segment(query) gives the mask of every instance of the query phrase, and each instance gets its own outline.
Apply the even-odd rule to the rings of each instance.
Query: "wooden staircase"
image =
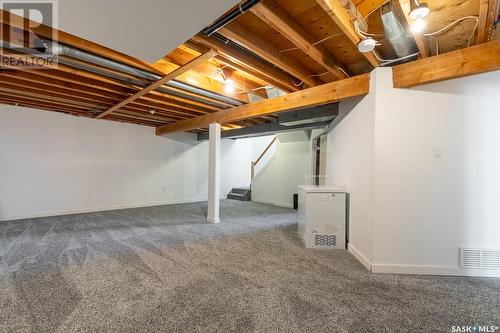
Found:
[[[227,195],[227,199],[237,200],[242,201],[251,201],[251,186],[249,187],[243,187],[233,188],[229,194]],[[272,141],[268,144],[264,150],[255,161],[251,162],[251,181],[253,182],[255,175],[255,167],[261,160],[271,147],[276,141],[276,135]]]

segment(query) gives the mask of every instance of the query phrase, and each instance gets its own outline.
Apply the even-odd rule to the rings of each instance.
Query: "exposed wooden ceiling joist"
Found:
[[[498,7],[500,2],[497,0],[480,0],[479,15],[479,19],[477,39],[477,43],[483,43],[490,40],[492,36],[493,32],[493,27],[498,11]]]
[[[358,1],[360,0],[355,0],[356,7],[363,17],[365,17],[371,13],[372,13],[374,9],[379,8],[382,4],[386,2],[388,0],[364,0]]]
[[[196,70],[192,70],[179,76],[176,80],[201,87],[205,89],[249,103],[248,93],[252,92],[263,98],[268,98],[267,93],[262,87],[269,84],[253,76],[218,61],[217,56],[213,59],[198,66]],[[185,45],[181,45],[162,59],[153,65],[169,72],[180,66],[184,65],[206,51],[199,52]],[[224,78],[221,74],[222,70],[226,74],[230,74],[231,78],[234,82],[235,91],[232,93],[226,91],[226,87],[224,82]]]
[[[200,34],[197,34],[191,39],[195,42],[207,47],[209,47],[217,50],[219,55],[215,59],[219,59],[228,65],[250,73],[261,79],[287,91],[296,91],[301,89],[293,84],[294,77],[269,64],[262,61],[246,53],[245,52],[220,41],[214,38],[204,36]]]
[[[214,57],[217,51],[211,50],[206,53],[191,61],[185,65],[177,69],[140,91],[98,115],[94,118],[100,119],[109,114],[115,111],[141,97],[152,91],[156,90],[164,84],[182,74]]]
[[[321,85],[278,97],[221,111],[190,119],[173,123],[157,128],[157,135],[164,135],[170,133],[206,127],[211,123],[216,122],[223,124],[268,114],[272,114],[308,106],[320,105],[338,101],[357,96],[366,95],[369,91],[369,73],[358,76]]]
[[[401,15],[405,18],[406,24],[409,27],[413,23],[412,19],[408,16],[411,10],[410,1],[414,0],[395,0],[391,3],[395,4],[396,10],[400,11]],[[423,32],[418,33],[413,33],[413,36],[420,54],[420,58],[425,58],[429,56],[429,46],[426,38],[424,37]]]
[[[495,40],[489,42],[439,55],[399,65],[393,67],[393,79],[395,88],[406,88],[429,83],[471,75],[500,69],[500,40]]]
[[[323,8],[332,19],[339,27],[355,46],[360,43],[361,39],[356,32],[350,17],[346,10],[339,0],[316,0],[319,5]],[[374,54],[370,52],[371,53],[363,53],[367,60],[375,67],[379,66],[380,62],[379,62]]]
[[[274,45],[260,37],[237,22],[233,21],[230,25],[225,26],[219,30],[221,34],[248,49],[264,59],[284,70],[310,86],[314,86],[320,84],[320,81],[311,75],[315,74],[292,58],[281,53],[279,51]]]
[[[347,77],[344,65],[338,62],[335,58],[326,48],[321,45],[314,45],[315,41],[313,37],[289,14],[278,4],[272,0],[268,0],[255,5],[251,10],[255,15],[279,32],[305,53],[329,71],[334,74],[337,79],[343,79]]]

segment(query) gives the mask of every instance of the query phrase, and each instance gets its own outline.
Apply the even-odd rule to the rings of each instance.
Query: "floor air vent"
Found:
[[[315,246],[336,246],[336,235],[315,235]]]
[[[493,269],[500,269],[500,250],[481,249],[463,248],[461,250],[461,268],[470,268]]]

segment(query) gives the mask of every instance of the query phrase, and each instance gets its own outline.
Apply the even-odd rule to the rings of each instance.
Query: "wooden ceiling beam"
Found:
[[[226,96],[242,101],[240,102],[248,103],[249,101],[246,95],[237,94],[238,90],[241,90],[241,83],[236,76],[233,78],[234,82],[235,92],[229,93],[225,91],[225,84],[219,80],[214,79],[210,74],[210,63],[206,63],[199,66],[197,71],[190,71],[179,76],[176,80]],[[172,64],[171,62],[165,59],[161,59],[154,64],[155,67],[160,68],[170,66],[166,64]],[[181,67],[179,66],[176,62],[175,67]],[[203,65],[203,69],[201,68]]]
[[[347,77],[344,65],[338,62],[328,49],[321,45],[314,45],[315,41],[314,37],[307,31],[283,8],[273,0],[268,0],[261,2],[250,9],[253,13],[267,24],[277,31],[305,53],[306,55],[310,57],[334,75],[338,79],[343,79]]]
[[[0,104],[6,104],[15,106],[24,107],[34,108],[40,110],[56,112],[73,115],[74,116],[85,117],[89,118],[90,116],[88,113],[86,114],[81,111],[77,111],[74,109],[70,108],[58,107],[54,105],[45,105],[44,103],[40,103],[35,101],[24,101],[14,100],[7,98],[0,97]]]
[[[282,96],[213,113],[198,117],[165,125],[157,128],[156,135],[163,135],[175,132],[184,131],[206,127],[211,123],[217,122],[222,124],[269,114],[272,114],[304,107],[311,106],[320,105],[343,100],[352,97],[366,95],[369,91],[369,73],[358,76],[321,85]]]
[[[410,1],[414,0],[394,0],[392,3],[405,19],[406,25],[408,29],[414,21],[408,16],[411,10]],[[423,58],[430,56],[428,42],[426,38],[423,34],[423,32],[418,33],[411,33],[414,39],[420,54],[420,57]]]
[[[27,80],[2,76],[6,73],[0,75],[0,82],[2,82],[2,87],[5,87],[28,96],[33,96],[42,100],[51,101],[53,100],[66,102],[71,105],[76,105],[83,106],[88,110],[100,110],[105,109],[117,102],[114,100],[110,101],[109,99],[104,100],[95,96],[75,92],[67,89],[55,86],[48,86],[40,84],[33,80]],[[187,118],[208,113],[174,109],[171,107],[166,108],[163,104],[153,102],[143,103],[137,102],[129,104],[130,109],[136,109],[147,112],[150,107],[167,112],[177,114],[177,117]]]
[[[314,86],[320,84],[320,81],[311,75],[315,74],[291,57],[283,54],[272,44],[237,22],[234,21],[223,27],[217,31],[227,38],[237,43],[264,59],[292,75],[305,83],[309,86]]]
[[[316,0],[316,1],[330,17],[355,46],[357,46],[361,40],[361,39],[357,32],[356,32],[350,17],[347,11],[341,3],[340,0]],[[365,57],[374,67],[378,67],[380,63],[372,51],[368,53],[362,53]]]
[[[76,93],[73,91],[44,85],[20,79],[16,79],[8,77],[4,77],[3,74],[0,74],[0,89],[4,87],[14,87],[19,91],[25,91],[31,93],[40,93],[45,95],[45,98],[60,97],[82,103],[81,105],[86,105],[90,108],[94,108],[98,109],[107,107],[111,102],[107,99],[81,93]]]
[[[0,92],[0,98],[14,102],[13,104],[17,103],[21,104],[22,103],[27,104],[25,103],[37,104],[41,106],[48,107],[57,107],[63,109],[63,108],[77,112],[80,114],[90,115],[85,107],[72,105],[68,103],[52,101],[48,102],[49,101],[42,101],[34,97],[20,96],[15,94],[9,93]]]
[[[489,42],[427,58],[399,65],[393,67],[393,82],[395,88],[405,88],[471,75],[500,69],[500,40],[495,40]]]
[[[116,103],[134,92],[134,90],[121,90],[117,89],[120,93],[113,93],[105,90],[101,90],[99,86],[88,87],[74,82],[79,82],[78,79],[72,79],[68,82],[59,79],[59,74],[66,74],[54,70],[43,69],[39,70],[27,71],[7,70],[0,74],[0,82],[10,83],[20,87],[29,87],[33,90],[36,89],[41,93],[49,91],[58,93],[72,99],[76,96],[83,102],[90,103],[98,101],[105,104],[94,105],[92,109],[104,109]],[[158,112],[162,112],[179,120],[197,116],[208,113],[213,111],[196,108],[184,108],[177,104],[169,103],[169,99],[160,94],[154,95],[148,94],[128,105],[127,109],[139,111],[147,113],[151,107]],[[50,95],[44,99],[51,99]],[[90,108],[86,107],[87,111]]]
[[[363,17],[365,17],[371,13],[377,8],[378,8],[388,0],[364,0],[359,3],[356,6],[358,10]]]
[[[205,89],[216,91],[221,94],[235,98],[248,103],[248,93],[252,90],[268,85],[269,84],[243,71],[228,66],[220,61],[216,58],[197,67],[195,72],[192,70],[178,77],[177,80],[192,84],[203,84],[212,88]],[[153,65],[155,66],[167,63],[173,64],[177,66],[182,66],[202,53],[183,44]],[[224,80],[221,74],[221,69],[228,67],[225,72],[231,71],[231,78],[234,82],[235,92],[231,93],[226,92]],[[257,90],[257,94],[263,98],[267,98],[266,90]]]
[[[227,65],[251,74],[260,79],[286,91],[296,91],[302,89],[293,84],[294,77],[276,68],[270,64],[266,63],[255,57],[237,48],[222,42],[214,38],[197,34],[192,39],[196,44],[200,44],[205,47],[210,47],[216,49],[219,55],[216,58]],[[188,44],[190,48],[192,46]]]
[[[51,68],[36,70],[18,70],[17,68],[13,69],[13,72],[34,73],[45,76],[50,72],[57,78],[61,78],[61,72],[67,73],[75,76],[78,80],[78,84],[85,83],[85,78],[90,77],[104,82],[104,86],[107,86],[108,88],[117,92],[123,93],[128,96],[144,88],[135,85],[129,84],[119,81],[113,81],[106,78],[79,70],[75,70],[69,66],[63,65],[59,65],[56,70]],[[147,96],[154,95],[154,99],[160,100],[161,103],[187,110],[201,110],[205,112],[216,111],[220,110],[221,108],[185,98],[175,96],[161,92],[152,92]],[[42,82],[47,84],[54,83],[50,78],[53,76],[49,76],[49,81]],[[68,75],[63,74],[64,80],[62,81],[68,81]],[[109,82],[114,85],[109,86]],[[74,82],[74,80],[69,80],[70,82]],[[83,76],[83,79],[78,76]]]
[[[104,112],[100,114],[95,117],[96,119],[100,119],[107,115],[108,115],[124,106],[145,95],[150,92],[155,90],[162,86],[162,85],[195,67],[201,64],[214,57],[217,53],[213,50],[206,53],[191,61],[185,65],[175,70],[161,79],[157,81],[123,101],[110,108]]]
[[[477,38],[477,44],[483,43],[488,41],[492,38],[493,32],[493,28],[497,13],[498,13],[498,8],[500,1],[496,0],[480,0],[479,13],[479,20]]]

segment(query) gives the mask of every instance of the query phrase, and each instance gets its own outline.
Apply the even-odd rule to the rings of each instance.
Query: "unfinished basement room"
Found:
[[[0,332],[335,332],[500,332],[500,0],[0,0]]]

